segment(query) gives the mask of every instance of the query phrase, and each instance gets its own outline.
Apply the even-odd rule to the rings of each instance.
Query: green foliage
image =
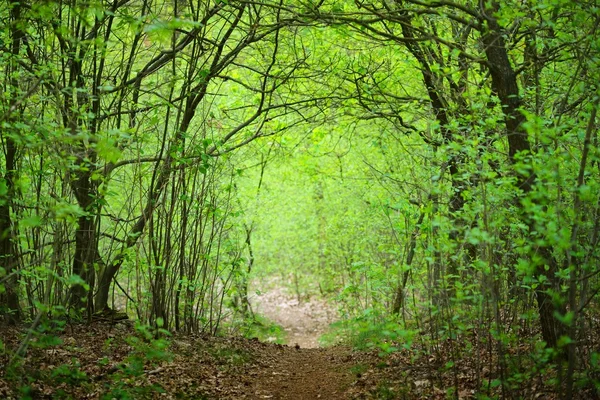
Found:
[[[151,365],[164,361],[168,361],[172,356],[168,351],[169,341],[165,338],[171,335],[169,332],[161,328],[156,329],[149,326],[137,323],[135,328],[139,336],[132,336],[127,339],[128,343],[133,349],[128,359],[128,363],[127,371],[131,372],[133,375],[141,373],[141,369],[147,361]]]
[[[225,347],[220,347],[213,349],[209,349],[210,354],[221,364],[228,367],[232,367],[244,365],[250,362],[251,358],[250,354],[240,349],[233,349]]]
[[[131,340],[136,352],[123,376],[127,380],[141,373],[144,362],[168,357],[161,336],[170,329],[218,334],[225,328],[243,332],[248,336],[281,340],[282,330],[259,318],[228,321],[228,312],[248,317],[235,301],[247,298],[249,282],[278,274],[300,300],[319,292],[336,300],[342,320],[334,333],[364,348],[379,348],[383,354],[409,347],[417,334],[410,328],[426,321],[431,346],[451,342],[450,370],[456,370],[456,358],[484,336],[498,354],[515,348],[523,336],[542,338],[552,350],[529,348],[533,366],[520,359],[500,382],[490,378],[490,386],[517,388],[549,369],[539,366],[555,362],[560,369],[560,357],[590,354],[589,366],[580,361],[567,381],[584,380],[584,370],[597,371],[597,360],[583,338],[598,328],[598,242],[600,177],[597,123],[599,67],[598,8],[584,2],[549,0],[530,2],[503,1],[491,2],[441,2],[433,8],[421,1],[381,2],[261,2],[255,8],[224,0],[201,8],[187,1],[143,3],[117,2],[9,2],[1,8],[0,51],[0,137],[0,313],[9,323],[40,319],[31,346],[57,345],[53,334],[67,317],[78,321],[109,308],[122,308],[153,328],[138,328],[142,339]],[[64,370],[56,378],[76,376],[77,370]]]
[[[131,351],[125,359],[119,366],[119,370],[111,376],[112,384],[102,396],[103,399],[133,399],[150,397],[154,394],[164,392],[163,388],[155,384],[143,385],[137,380],[146,372],[146,368],[153,368],[162,363],[172,360],[173,355],[169,351],[169,342],[167,338],[170,335],[168,331],[160,328],[156,329],[149,326],[137,323],[135,328],[138,335],[127,337],[127,343],[132,347]]]
[[[373,390],[371,394],[377,399],[387,400],[391,400],[401,398],[407,393],[397,392],[394,388],[390,387],[390,384],[386,382],[380,382],[377,387]]]
[[[72,365],[61,365],[54,369],[51,374],[51,378],[58,384],[65,383],[71,385],[78,385],[84,382],[88,379],[87,375],[79,369],[78,363],[74,360]]]
[[[403,328],[401,324],[395,318],[384,315],[378,315],[372,310],[366,310],[362,316],[351,319],[345,320],[332,324],[331,330],[320,339],[321,344],[326,345],[341,343],[350,343],[355,348],[361,350],[369,350],[374,349],[378,350],[380,355],[382,356],[402,350],[410,350],[419,334],[418,330]]]
[[[262,316],[256,314],[245,319],[243,323],[235,328],[239,332],[245,337],[250,339],[255,338],[263,342],[282,344],[286,343],[286,333],[283,327],[273,322]]]

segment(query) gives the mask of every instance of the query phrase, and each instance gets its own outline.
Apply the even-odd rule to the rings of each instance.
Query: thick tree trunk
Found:
[[[6,158],[6,172],[3,178],[6,185],[7,194],[5,199],[0,199],[0,266],[4,268],[8,278],[4,285],[5,292],[0,295],[0,311],[4,314],[7,323],[13,325],[19,322],[21,317],[19,302],[17,272],[18,261],[13,240],[13,223],[10,212],[13,194],[14,194],[14,181],[13,177],[15,166],[16,147],[11,137],[5,136]]]
[[[73,274],[78,275],[88,286],[87,290],[83,285],[79,284],[74,285],[71,291],[71,306],[78,310],[85,308],[90,315],[93,310],[93,300],[92,296],[95,284],[95,265],[101,262],[98,249],[96,210],[96,206],[93,200],[96,195],[95,185],[92,184],[89,178],[89,173],[79,175],[78,179],[71,182],[71,186],[76,195],[79,206],[83,209],[86,214],[78,218],[78,226],[75,235],[75,251],[72,270]]]
[[[523,126],[525,119],[524,115],[520,112],[521,100],[516,75],[509,60],[502,30],[496,19],[492,16],[496,10],[487,9],[482,11],[486,17],[488,30],[483,36],[486,54],[492,79],[493,87],[501,102],[506,126],[510,161],[514,164],[520,161],[518,156],[530,157],[531,149],[527,134]],[[558,340],[563,332],[563,328],[553,315],[557,310],[552,301],[549,291],[559,288],[559,281],[556,275],[557,265],[552,254],[552,249],[546,246],[538,249],[538,253],[544,261],[545,265],[539,263],[535,265],[534,277],[538,278],[540,283],[535,291],[543,339],[549,347],[556,347]],[[517,184],[525,197],[532,191],[536,176],[531,171],[528,175],[518,174]],[[530,232],[536,232],[534,218],[521,208],[523,220],[529,228]],[[537,237],[532,233],[530,238],[533,242]]]
[[[95,312],[101,312],[108,309],[108,303],[110,290],[110,286],[116,272],[111,273],[108,268],[100,272],[97,288],[97,292],[95,296],[94,302],[95,308],[94,307]]]
[[[4,268],[8,276],[4,286],[5,291],[0,296],[0,309],[6,317],[7,323],[12,324],[19,323],[21,316],[17,276],[18,258],[13,237],[14,222],[11,217],[11,209],[15,191],[14,181],[16,170],[16,164],[18,149],[9,132],[2,131],[4,145],[5,171],[3,179],[6,186],[6,197],[0,200],[0,266]],[[11,40],[11,59],[7,73],[10,78],[10,88],[8,108],[8,123],[13,122],[12,113],[17,112],[17,93],[19,86],[19,81],[13,75],[17,68],[17,58],[20,52],[22,38],[24,34],[20,27],[23,2],[13,4],[10,13],[11,24],[10,28]]]

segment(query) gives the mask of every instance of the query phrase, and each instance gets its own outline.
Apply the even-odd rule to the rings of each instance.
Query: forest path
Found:
[[[356,375],[352,372],[357,362],[355,356],[349,348],[336,346],[336,347],[319,348],[319,337],[329,330],[329,325],[336,321],[337,311],[333,305],[318,296],[313,296],[309,299],[301,298],[293,294],[279,281],[274,280],[266,283],[260,293],[251,296],[250,300],[254,312],[263,316],[282,327],[286,333],[286,342],[288,346],[275,345],[278,354],[273,354],[271,345],[265,345],[265,352],[259,351],[257,363],[259,367],[254,370],[245,397],[255,399],[349,399],[349,390],[356,381]]]
[[[338,347],[305,349],[285,346],[281,346],[276,357],[259,360],[260,367],[255,370],[250,382],[250,389],[246,393],[246,398],[257,399],[288,399],[292,400],[325,399],[338,400],[351,398],[349,391],[356,380],[356,376],[352,372],[352,367],[356,365],[350,350]]]
[[[280,283],[274,281],[267,284],[268,288],[263,290],[260,294],[251,296],[250,300],[254,312],[263,316],[283,327],[286,333],[286,343],[293,346],[297,344],[303,349],[319,347],[319,337],[328,331],[329,325],[337,320],[337,311],[334,306],[323,299],[314,296],[307,300],[298,298],[298,296],[293,295]]]
[[[116,323],[71,324],[62,332],[57,334],[57,339],[50,348],[32,346],[28,351],[26,360],[18,370],[22,376],[31,376],[27,389],[32,398],[46,399],[61,398],[92,399],[126,397],[130,398],[252,400],[258,399],[289,400],[327,399],[332,400],[377,398],[372,396],[381,378],[377,375],[379,359],[374,353],[354,352],[349,348],[341,346],[308,349],[264,342],[237,337],[215,337],[207,335],[174,334],[168,338],[168,349],[162,349],[159,343],[140,337],[130,321]],[[7,375],[5,368],[0,368],[0,398],[9,400],[23,398],[22,380]],[[19,347],[25,328],[0,326],[0,341],[12,349]],[[0,356],[0,364],[7,361]],[[145,362],[139,363],[140,355]]]

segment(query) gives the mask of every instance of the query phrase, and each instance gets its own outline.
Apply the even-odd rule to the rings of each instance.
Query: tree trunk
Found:
[[[413,233],[410,240],[409,249],[406,262],[407,270],[403,273],[402,280],[397,287],[392,310],[392,314],[398,315],[404,307],[405,301],[405,296],[404,292],[409,275],[412,264],[414,258],[417,240],[424,219],[425,213],[424,211],[421,211],[419,218],[417,222]]]
[[[16,170],[16,162],[18,154],[18,150],[10,132],[6,132],[10,127],[2,132],[4,142],[5,170],[3,180],[6,187],[6,199],[0,199],[0,266],[4,268],[8,277],[4,286],[5,291],[0,296],[0,312],[4,313],[7,323],[12,324],[19,323],[21,316],[17,277],[18,269],[18,257],[13,239],[15,222],[11,219],[11,211],[15,190],[14,181]],[[21,8],[24,2],[13,4],[10,13],[11,24],[10,28],[11,44],[11,59],[7,73],[10,78],[10,88],[8,108],[8,120],[9,124],[14,121],[13,115],[18,107],[17,99],[19,82],[13,75],[17,69],[17,61],[20,51],[21,43],[24,33],[20,28]]]
[[[71,184],[72,189],[75,193],[78,203],[86,214],[78,218],[78,226],[75,235],[75,251],[72,270],[73,274],[79,276],[88,286],[87,290],[82,284],[75,284],[71,291],[71,306],[78,310],[85,308],[90,315],[93,310],[93,294],[95,283],[95,265],[100,263],[100,258],[98,248],[96,209],[96,205],[93,199],[96,194],[95,185],[92,184],[89,178],[89,173],[79,174],[78,179],[72,181]]]
[[[247,245],[249,257],[247,264],[245,273],[242,276],[239,289],[240,294],[241,298],[241,306],[242,312],[245,317],[252,314],[252,309],[249,301],[248,294],[248,282],[255,260],[251,239],[253,228],[245,224],[244,228],[246,233],[245,244]]]
[[[7,323],[13,325],[18,323],[21,318],[21,313],[19,303],[17,272],[18,259],[16,253],[13,241],[13,223],[10,212],[14,190],[14,181],[13,177],[15,168],[16,147],[14,141],[6,135],[5,139],[6,153],[6,171],[3,179],[6,185],[7,194],[5,199],[0,200],[0,264],[5,270],[8,277],[5,284],[5,292],[0,295],[0,311],[4,314]]]
[[[442,137],[442,143],[433,141],[429,143],[436,149],[442,144],[449,144],[455,141],[449,126],[451,117],[448,112],[447,100],[443,96],[436,75],[431,66],[431,60],[427,58],[426,53],[414,33],[414,29],[408,17],[401,25],[404,38],[410,39],[403,43],[416,59],[421,67],[423,82],[427,90],[430,103],[440,128],[440,133]],[[447,169],[450,174],[450,179],[452,188],[448,205],[448,216],[453,222],[449,235],[450,242],[455,243],[459,238],[459,227],[464,223],[461,214],[465,205],[465,200],[463,196],[466,186],[460,173],[460,169],[464,161],[460,154],[453,154],[447,161]],[[451,297],[454,293],[454,282],[458,277],[459,271],[457,261],[449,260],[448,270],[446,274],[448,281],[447,289],[443,292],[443,298]],[[460,93],[454,93],[455,97],[460,103],[464,103]],[[394,310],[396,309],[396,304],[401,299],[396,296]],[[464,104],[459,104],[459,109],[467,106]],[[436,286],[440,282],[434,282]]]
[[[515,164],[520,161],[518,156],[530,157],[531,149],[527,134],[523,126],[525,119],[524,115],[520,112],[521,100],[515,73],[509,60],[502,30],[497,21],[492,15],[497,11],[497,4],[495,9],[489,9],[481,10],[486,17],[488,30],[483,36],[485,51],[489,66],[493,87],[501,103],[505,121],[511,163]],[[549,347],[556,347],[558,340],[563,332],[563,328],[553,315],[557,309],[553,304],[549,291],[559,288],[559,280],[556,275],[557,264],[552,254],[552,249],[547,246],[543,246],[537,250],[546,265],[539,263],[535,265],[534,276],[540,283],[535,291],[542,334],[543,339]],[[533,185],[536,180],[536,176],[532,171],[526,175],[517,173],[517,183],[522,192],[522,196],[526,196],[533,191]],[[532,216],[527,214],[520,203],[522,218],[527,225],[531,234],[531,241],[536,241],[535,222]]]
[[[95,295],[94,304],[96,311],[102,311],[108,309],[108,302],[111,282],[122,265],[125,259],[125,254],[126,250],[134,246],[140,236],[143,232],[153,213],[164,188],[171,176],[171,167],[172,159],[169,155],[164,163],[160,168],[156,182],[149,194],[142,214],[138,217],[136,222],[127,235],[127,239],[121,250],[108,266],[103,267],[99,273],[99,278],[98,289]],[[169,148],[167,154],[171,154],[172,148]]]

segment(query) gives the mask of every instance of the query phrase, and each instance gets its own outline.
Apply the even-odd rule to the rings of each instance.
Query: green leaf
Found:
[[[4,197],[7,196],[8,192],[8,188],[6,180],[4,178],[0,178],[0,197]]]
[[[96,149],[99,157],[100,157],[108,162],[115,163],[120,159],[122,154],[120,150],[113,139],[109,138],[100,139],[96,145]]]
[[[69,286],[81,286],[85,288],[83,289],[89,290],[89,286],[80,276],[76,274],[71,274],[73,275],[70,275],[66,282]]]
[[[554,317],[563,324],[570,327],[574,319],[575,315],[573,311],[568,311],[566,314],[562,315],[557,311],[554,312]]]
[[[20,223],[20,227],[24,229],[37,227],[42,225],[42,219],[37,215],[33,215],[20,220],[19,225]]]

